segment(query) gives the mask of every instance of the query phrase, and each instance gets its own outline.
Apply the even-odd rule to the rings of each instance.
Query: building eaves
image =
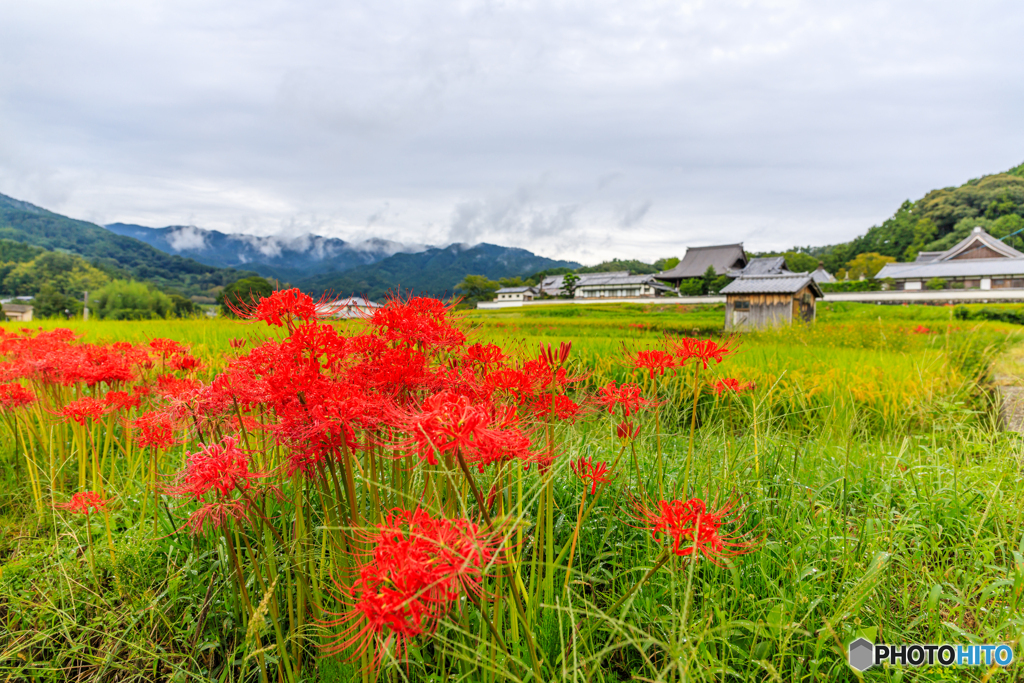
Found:
[[[741,276],[721,290],[720,294],[793,294],[810,285],[817,296],[823,296],[821,289],[811,275],[807,273],[784,274],[761,276]]]
[[[976,227],[969,235],[936,259],[944,262],[954,260],[962,254],[979,244],[988,248],[1010,259],[1024,259],[1024,254],[992,236],[980,227]]]
[[[991,258],[989,259],[973,259],[946,261],[899,263],[888,263],[875,275],[875,279],[891,278],[896,279],[924,279],[954,277],[974,277],[1017,276],[1024,275],[1024,258]]]
[[[742,243],[701,247],[689,247],[683,259],[672,269],[658,273],[654,277],[664,280],[677,280],[703,277],[709,266],[714,268],[716,273],[720,275],[726,273],[733,268],[737,261],[742,261],[745,266],[748,260],[744,251]]]

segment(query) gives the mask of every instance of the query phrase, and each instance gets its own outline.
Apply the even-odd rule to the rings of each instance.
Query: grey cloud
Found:
[[[184,251],[191,251],[204,249],[208,246],[205,234],[199,231],[194,227],[190,226],[184,226],[176,230],[172,231],[167,234],[167,240],[172,249],[179,252]]]
[[[521,246],[528,243],[530,239],[548,238],[554,235],[564,237],[577,232],[576,215],[580,207],[576,204],[544,205],[537,198],[539,188],[524,185],[508,195],[462,202],[455,207],[447,235],[449,241],[475,243],[483,239]]]
[[[749,235],[748,247],[758,249],[847,240],[890,215],[903,200],[1024,161],[1024,130],[1019,126],[1024,90],[1006,85],[1024,80],[1018,37],[1024,28],[1024,5],[1008,0],[912,2],[908,0],[787,0],[528,2],[343,3],[218,0],[143,3],[55,1],[6,4],[0,28],[0,191],[74,216],[155,225],[183,224],[262,235],[314,233],[351,239],[379,236],[401,242],[498,241],[574,258],[657,257],[670,232],[681,246]],[[545,180],[521,186],[524,177]]]
[[[618,222],[618,227],[623,228],[630,228],[640,223],[647,214],[653,205],[653,201],[648,200],[635,204],[627,205],[621,210]]]

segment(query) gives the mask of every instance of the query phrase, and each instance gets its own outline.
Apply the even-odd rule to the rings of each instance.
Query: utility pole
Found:
[[[83,320],[88,321],[89,316],[88,301],[89,303],[88,295],[88,291],[85,291],[84,294]]]

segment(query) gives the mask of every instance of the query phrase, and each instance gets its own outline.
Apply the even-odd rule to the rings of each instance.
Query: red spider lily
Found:
[[[507,368],[503,368],[488,373],[484,380],[485,384],[490,391],[495,392],[499,391],[506,392],[518,403],[522,404],[535,394],[539,386],[537,378],[521,370]]]
[[[613,413],[616,406],[621,406],[625,417],[629,417],[641,408],[653,405],[652,401],[645,399],[641,396],[641,388],[635,384],[623,384],[617,387],[614,380],[598,389],[599,399],[608,409],[609,413]]]
[[[564,365],[554,364],[549,363],[549,360],[543,352],[538,359],[526,362],[522,367],[522,372],[533,378],[539,390],[562,389],[585,378],[583,375],[571,375]]]
[[[714,387],[716,394],[720,396],[724,393],[731,391],[732,392],[739,393],[755,389],[755,382],[749,382],[741,385],[738,379],[732,378],[726,378],[717,381]]]
[[[377,664],[387,649],[394,645],[397,657],[405,658],[410,638],[434,631],[441,620],[464,594],[480,594],[484,572],[497,561],[498,544],[496,535],[483,533],[476,524],[464,519],[435,518],[421,508],[411,511],[394,508],[364,541],[373,549],[358,569],[358,577],[351,589],[335,584],[350,609],[322,623],[327,628],[344,627],[334,640],[323,647],[328,654],[337,654],[354,646],[353,659],[358,658],[371,642],[376,642]]]
[[[595,495],[599,484],[609,483],[611,480],[608,468],[607,463],[600,461],[596,463],[592,462],[592,457],[582,457],[570,464],[573,471],[579,478],[585,482],[590,482],[591,486],[590,494]]]
[[[545,345],[541,344],[539,359],[543,362],[550,366],[561,366],[567,361],[571,351],[572,342],[561,342],[557,351],[553,350],[550,344]]]
[[[694,359],[702,363],[705,370],[712,360],[720,364],[726,356],[734,352],[729,346],[729,341],[721,345],[710,339],[703,340],[691,338],[685,338],[674,344],[674,352],[678,365],[682,365],[690,359]]]
[[[208,522],[215,529],[220,529],[229,518],[238,521],[248,521],[248,501],[244,499],[221,499],[214,502],[205,504],[190,514],[183,528],[187,527],[188,531],[194,535],[200,535]]]
[[[157,376],[156,383],[156,391],[165,398],[181,401],[188,401],[200,387],[200,383],[196,379],[183,378],[179,378],[169,374]]]
[[[617,434],[618,438],[631,440],[636,438],[638,436],[640,429],[639,425],[634,426],[627,421],[625,421],[617,425]]]
[[[79,424],[84,426],[87,419],[98,420],[106,411],[106,406],[103,401],[90,397],[86,397],[67,403],[58,413],[64,417],[71,419]]]
[[[738,525],[741,521],[738,515],[732,514],[732,504],[716,511],[709,510],[702,499],[694,498],[687,501],[659,501],[657,512],[638,506],[639,518],[647,524],[655,541],[664,540],[670,542],[670,551],[681,556],[705,557],[718,565],[723,557],[744,554],[751,550],[752,543],[739,535],[727,535],[722,527]]]
[[[280,327],[286,325],[291,329],[295,319],[309,322],[321,317],[326,317],[332,313],[326,302],[326,295],[318,301],[314,301],[311,297],[301,292],[296,288],[280,290],[253,303],[246,301],[241,296],[237,301],[225,299],[226,306],[239,317],[264,322],[269,325]]]
[[[115,412],[139,407],[140,403],[140,398],[136,395],[134,396],[124,391],[111,391],[104,394],[103,401],[108,410]]]
[[[665,371],[677,366],[676,358],[672,354],[659,350],[638,351],[632,360],[633,366],[637,369],[648,369],[650,374],[650,378],[653,379],[656,372],[660,375],[664,375]]]
[[[472,403],[468,397],[444,392],[425,399],[420,413],[408,416],[404,421],[403,428],[411,435],[409,445],[413,447],[421,458],[432,465],[438,464],[437,454],[453,452],[457,449],[471,450],[480,431],[486,428],[490,423],[491,413],[487,406]]]
[[[10,410],[30,404],[36,400],[35,393],[19,384],[13,383],[0,385],[0,406],[5,410]]]
[[[226,437],[219,443],[208,446],[202,445],[198,453],[186,453],[186,467],[177,477],[179,484],[170,490],[176,495],[190,495],[199,500],[210,490],[215,488],[222,498],[229,496],[235,489],[246,489],[250,487],[249,480],[267,476],[267,473],[249,472],[249,455],[237,447],[237,440],[233,437]]]
[[[507,357],[499,346],[491,344],[475,344],[468,347],[465,352],[464,357],[467,363],[477,365],[485,371],[499,368]]]
[[[240,338],[233,338],[229,340],[229,344],[231,348],[236,349],[244,347],[247,343],[247,340]]]
[[[141,415],[130,424],[139,431],[136,436],[137,443],[142,447],[166,448],[176,443],[174,435],[175,425],[171,416],[163,412],[149,412]]]
[[[451,323],[449,318],[452,308],[435,299],[415,297],[403,302],[396,300],[389,301],[386,306],[376,309],[369,323],[375,334],[387,341],[415,347],[425,350],[446,350],[461,346],[465,341],[465,334]]]
[[[174,355],[185,352],[185,347],[179,342],[170,339],[162,338],[156,338],[150,341],[149,346],[155,351],[165,356]]]
[[[912,331],[913,333],[918,334],[929,334],[932,332],[929,328],[922,325],[917,325]]]
[[[549,394],[545,393],[536,397],[532,404],[533,411],[539,417],[553,416],[559,420],[567,421],[573,423],[582,410],[581,406],[568,397],[562,394]]]
[[[188,353],[184,353],[174,357],[168,361],[168,367],[172,369],[187,372],[203,368],[201,361]]]
[[[498,410],[487,404],[474,403],[466,396],[443,392],[426,398],[419,413],[398,416],[398,425],[411,436],[403,445],[413,449],[421,459],[432,465],[438,464],[437,454],[450,454],[460,450],[467,463],[475,463],[482,472],[485,465],[513,459],[525,459],[529,457],[530,440],[518,429],[512,409]]]
[[[72,513],[89,515],[93,511],[100,511],[111,501],[108,499],[104,499],[97,493],[90,491],[75,493],[68,502],[60,504],[54,504],[53,508],[66,510]]]

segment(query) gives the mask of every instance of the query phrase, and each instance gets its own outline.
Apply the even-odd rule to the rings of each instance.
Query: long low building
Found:
[[[979,289],[983,290],[1017,288],[1024,288],[1024,254],[995,238],[980,227],[976,227],[969,236],[945,252],[921,252],[913,263],[888,263],[876,274],[876,279],[894,279],[896,290],[921,290],[941,284],[945,289]]]
[[[671,291],[671,288],[656,280],[654,275],[632,275],[627,271],[615,271],[611,272],[577,274],[578,279],[574,289],[574,299],[608,299],[641,298],[660,296],[663,292]],[[564,274],[544,278],[538,288],[547,296],[563,296],[565,291],[564,286]]]

